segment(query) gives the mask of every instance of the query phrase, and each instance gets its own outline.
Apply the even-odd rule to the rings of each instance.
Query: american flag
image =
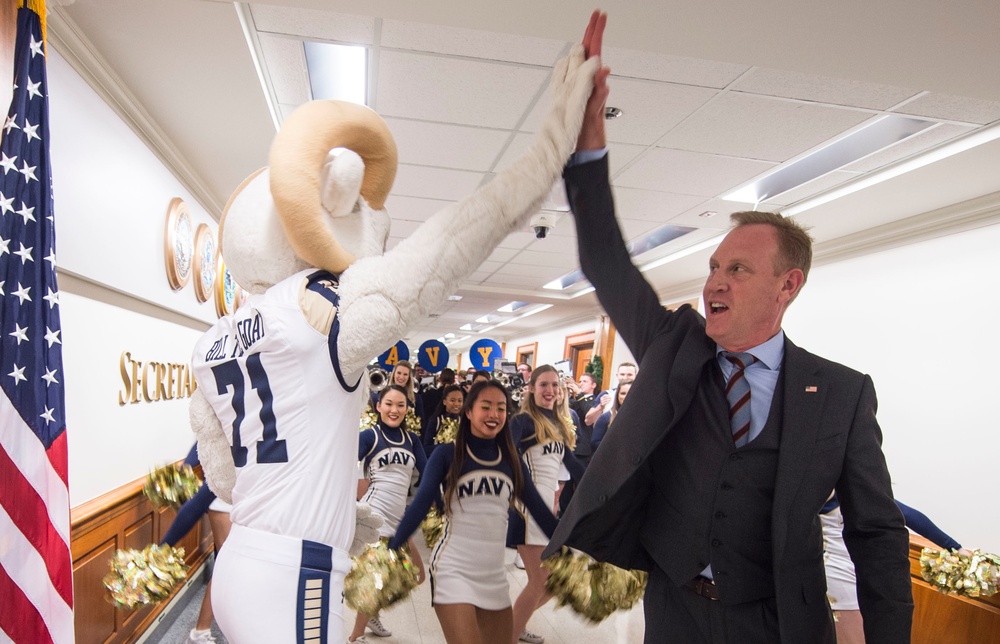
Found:
[[[45,13],[43,1],[32,0],[18,11],[13,100],[0,139],[0,299],[0,524],[0,642],[10,640],[18,643],[73,642],[74,638],[66,432],[51,179],[48,143],[49,132],[44,38],[41,18]]]

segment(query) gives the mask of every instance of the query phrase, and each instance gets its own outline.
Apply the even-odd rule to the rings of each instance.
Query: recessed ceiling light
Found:
[[[457,295],[450,295],[446,300],[455,302],[463,300],[463,296]]]
[[[548,309],[552,307],[552,304],[541,304],[517,316],[505,319],[492,326],[484,328],[478,331],[478,333],[484,333],[525,318]]]
[[[498,312],[509,313],[513,313],[530,305],[530,302],[518,301],[512,301],[497,309]]]
[[[496,320],[501,318],[502,316],[497,315],[493,314],[487,314],[476,319],[476,322],[482,324],[488,324]]]
[[[610,120],[616,119],[622,116],[623,112],[620,108],[609,106],[605,107],[605,119]]]
[[[475,325],[472,323],[468,323],[466,324],[461,326],[459,330],[466,331],[472,331],[475,329]]]
[[[304,45],[308,73],[313,99],[329,99],[345,101],[363,105],[367,104],[367,68],[368,52],[367,47],[306,41]]]
[[[723,200],[745,203],[758,204],[888,147],[935,125],[934,121],[896,115],[886,115],[859,127],[819,149],[793,161],[762,177],[721,196]]]

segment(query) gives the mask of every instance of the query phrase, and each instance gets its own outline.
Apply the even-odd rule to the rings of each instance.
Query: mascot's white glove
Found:
[[[373,511],[369,505],[358,501],[357,507],[354,539],[349,551],[350,556],[355,557],[360,555],[368,545],[376,542],[380,539],[379,530],[384,524],[384,520],[381,515]]]
[[[205,476],[205,480],[212,492],[226,503],[232,503],[232,489],[235,485],[236,473],[230,446],[222,427],[214,411],[201,390],[196,390],[191,398],[189,412],[191,426],[197,437],[199,458]]]

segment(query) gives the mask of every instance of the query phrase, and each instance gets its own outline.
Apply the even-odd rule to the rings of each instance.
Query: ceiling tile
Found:
[[[483,177],[482,173],[427,167],[400,163],[392,190],[395,195],[433,199],[450,200],[459,200],[472,193],[479,185]]]
[[[702,202],[696,206],[672,218],[668,223],[680,226],[688,226],[721,231],[729,228],[729,215],[735,212],[753,209],[753,204],[748,204],[717,199],[710,199]],[[715,212],[715,215],[708,217],[702,217],[701,214],[706,212]]]
[[[628,187],[707,197],[714,197],[772,168],[775,164],[751,159],[742,159],[687,151],[658,148],[649,152],[616,179],[616,186]]]
[[[1000,118],[1000,102],[995,102],[970,98],[931,93],[916,99],[896,110],[900,113],[980,124],[992,123]]]
[[[424,222],[420,221],[412,221],[396,217],[392,219],[391,223],[390,232],[391,236],[397,237],[407,238],[415,232]]]
[[[465,282],[472,284],[481,284],[483,280],[489,277],[493,273],[486,271],[476,271],[471,274],[466,278]]]
[[[549,74],[549,70],[504,64],[384,50],[379,57],[379,79],[377,91],[377,110],[381,115],[498,128],[513,128],[536,96]]]
[[[567,50],[567,43],[558,40],[510,35],[462,28],[440,26],[387,19],[382,22],[381,43],[383,47],[405,49],[469,57],[546,66],[552,66],[562,51]]]
[[[514,262],[507,264],[495,273],[495,275],[504,275],[525,278],[536,277],[542,283],[547,282],[565,273],[565,269],[557,267],[533,266]]]
[[[641,79],[645,79],[722,89],[750,68],[745,65],[726,63],[605,46],[602,52],[603,63],[611,68],[616,76]]]
[[[415,164],[486,172],[491,169],[495,160],[511,135],[509,131],[461,126],[385,117],[397,145],[400,163]]]
[[[607,122],[608,141],[644,145],[650,145],[717,94],[717,90],[613,76],[609,80],[611,92],[607,105],[621,108],[624,116]],[[543,122],[550,100],[547,92],[534,108],[519,130],[530,132],[537,131]]]
[[[608,144],[610,173],[613,176],[645,150],[647,146],[611,142]],[[522,132],[515,135],[495,166],[497,172],[504,170],[524,155],[528,150],[536,135]]]
[[[577,240],[575,233],[575,227],[570,224],[571,235],[556,235],[551,233],[544,239],[536,240],[525,249],[538,252],[552,252],[576,255],[578,251]]]
[[[855,126],[871,117],[869,113],[732,92],[720,97],[679,126],[658,142],[658,146],[746,158],[783,162]]]
[[[267,71],[278,102],[297,105],[307,102],[312,98],[303,45],[298,39],[264,33],[259,36],[260,44]]]
[[[503,240],[498,245],[499,247],[520,250],[532,243],[537,238],[533,232],[525,232],[531,230],[526,225],[523,231],[516,231],[511,233]]]
[[[508,287],[521,289],[532,288],[531,284],[528,283],[530,278],[495,273],[485,280],[483,284],[494,286]]]
[[[392,218],[397,218],[414,221],[425,221],[433,215],[456,202],[452,201],[404,196],[391,193],[387,200],[386,210]]]
[[[497,270],[502,267],[504,263],[495,261],[486,260],[478,267],[477,272],[486,272],[490,274],[494,273]]]
[[[729,89],[756,94],[799,99],[818,102],[880,110],[886,110],[906,99],[916,95],[917,91],[904,88],[762,68],[757,68],[734,83]]]
[[[490,261],[507,262],[514,258],[518,252],[516,249],[502,248],[496,248],[490,255],[488,258]]]
[[[542,266],[562,268],[576,268],[578,263],[577,258],[575,253],[544,252],[532,251],[521,251],[512,262],[519,264],[534,266]]]
[[[974,128],[970,126],[940,124],[934,127],[922,131],[888,148],[868,156],[843,168],[845,170],[857,172],[868,172],[934,147],[942,143],[971,132]]]
[[[705,197],[623,187],[616,185],[613,190],[617,214],[622,217],[663,223],[704,201]]]
[[[262,4],[253,4],[250,9],[257,32],[269,32],[293,35],[348,44],[372,45],[374,41],[374,17],[353,15],[317,10],[274,6]]]

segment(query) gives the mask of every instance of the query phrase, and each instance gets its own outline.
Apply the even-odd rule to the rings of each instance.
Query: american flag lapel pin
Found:
[[[818,391],[818,387],[813,385],[811,385],[805,387],[805,392],[808,393],[815,393]]]

